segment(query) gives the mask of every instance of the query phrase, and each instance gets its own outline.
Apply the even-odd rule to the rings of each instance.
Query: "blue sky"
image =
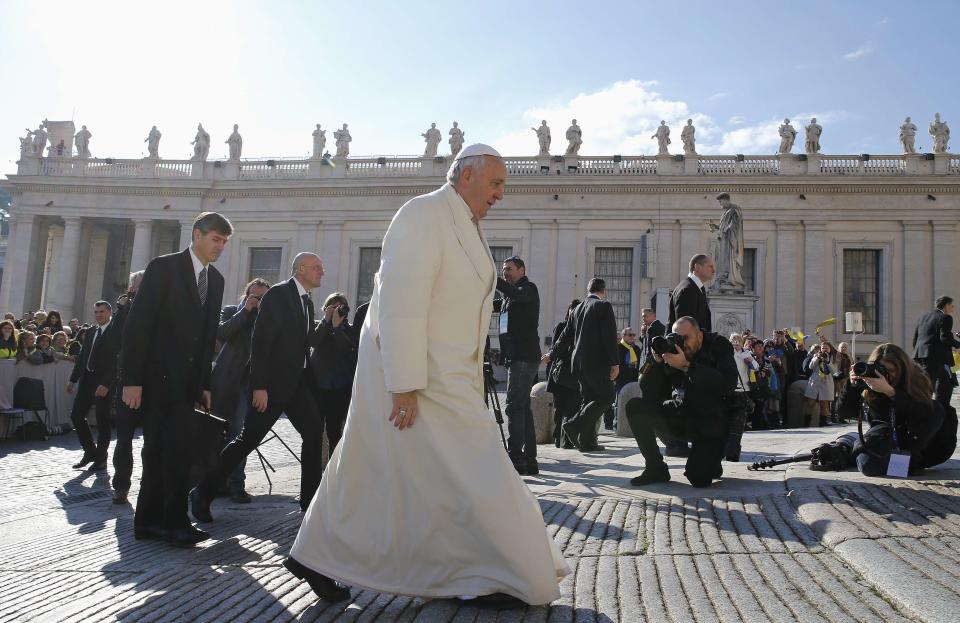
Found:
[[[420,154],[424,146],[420,135],[435,121],[444,134],[455,119],[466,132],[468,142],[491,142],[507,155],[536,154],[537,140],[530,128],[546,118],[554,131],[553,151],[563,153],[563,132],[574,116],[584,131],[583,155],[656,153],[653,129],[664,118],[673,126],[674,151],[680,151],[679,130],[686,117],[695,118],[700,153],[774,153],[777,143],[776,126],[788,115],[799,130],[814,114],[825,128],[821,142],[826,153],[898,153],[898,126],[908,114],[919,127],[917,148],[932,149],[926,127],[936,111],[960,133],[960,91],[955,58],[960,25],[960,3],[947,1],[910,3],[877,1],[789,2],[488,2],[455,4],[435,2],[145,2],[99,3],[3,1],[0,5],[0,172],[14,172],[19,137],[45,117],[89,125],[93,156],[135,158],[147,154],[144,140],[153,123],[164,133],[159,152],[165,158],[188,158],[197,122],[202,122],[212,137],[211,158],[226,157],[226,138],[236,122],[244,138],[244,157],[294,157],[308,155],[315,123],[332,130],[346,121],[353,136],[351,154]]]

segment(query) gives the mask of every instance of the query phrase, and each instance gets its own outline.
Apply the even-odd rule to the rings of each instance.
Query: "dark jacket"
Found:
[[[221,310],[217,338],[222,345],[215,359],[211,378],[212,408],[213,412],[223,418],[228,419],[236,412],[238,401],[244,396],[248,374],[251,337],[258,310],[247,310],[244,304],[226,306]]]
[[[550,362],[550,368],[548,372],[547,391],[554,393],[557,386],[573,390],[579,390],[578,381],[572,370],[571,365],[574,337],[574,331],[564,332],[568,321],[562,321],[555,326],[551,348],[549,352]]]
[[[524,276],[512,285],[499,277],[497,281],[497,290],[503,294],[498,311],[508,314],[507,323],[507,334],[500,336],[500,355],[510,361],[539,362],[541,357],[538,328],[539,328],[539,296],[537,287]]]
[[[672,327],[675,321],[680,317],[689,316],[697,320],[703,332],[710,332],[712,328],[711,312],[706,295],[688,275],[679,283],[670,295],[670,300],[668,325]]]
[[[953,348],[960,348],[960,343],[953,334],[953,317],[940,310],[935,310],[924,315],[919,321],[913,337],[914,359],[924,360],[928,368],[941,368],[945,365],[953,366]]]
[[[653,362],[652,354],[652,344],[653,338],[665,335],[666,329],[663,323],[658,320],[654,320],[646,330],[640,342],[640,357],[639,368],[642,370],[648,361]]]
[[[575,372],[584,371],[599,373],[619,364],[617,329],[615,315],[611,304],[591,294],[576,308],[563,333],[573,332],[573,350],[571,360],[571,369]],[[567,339],[564,335],[560,339]]]
[[[70,383],[93,383],[93,387],[101,385],[113,390],[117,380],[117,362],[120,345],[120,331],[123,329],[111,321],[95,343],[92,362],[90,358],[91,344],[98,328],[94,327],[85,332],[81,351],[70,377]],[[88,371],[88,367],[93,371]]]
[[[615,380],[615,386],[618,392],[626,384],[638,380],[639,363],[641,358],[641,350],[640,345],[636,342],[628,348],[621,342],[617,344],[619,363],[619,370],[617,378]],[[633,350],[637,359],[637,363],[630,365],[630,350]]]
[[[250,385],[253,390],[267,389],[268,399],[272,404],[286,404],[293,396],[299,385],[304,365],[304,359],[308,354],[309,338],[303,303],[293,277],[286,281],[272,286],[262,298],[253,331],[250,364]],[[309,318],[309,327],[315,327],[314,318]]]
[[[357,363],[358,342],[357,333],[346,319],[336,329],[324,319],[317,326],[310,339],[310,344],[313,349],[310,361],[317,384],[322,389],[336,389],[352,386]]]
[[[122,336],[122,386],[143,386],[144,400],[159,404],[186,404],[191,406],[200,400],[203,391],[210,389],[210,375],[224,285],[224,278],[214,266],[208,265],[208,287],[205,303],[202,307],[189,248],[180,252],[155,258],[148,265],[124,326]]]

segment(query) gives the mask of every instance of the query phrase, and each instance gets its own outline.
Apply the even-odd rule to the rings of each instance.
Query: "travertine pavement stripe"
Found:
[[[745,554],[734,554],[727,557],[742,579],[742,585],[749,588],[755,595],[759,604],[766,614],[774,621],[789,620],[784,618],[783,614],[788,611],[791,617],[795,618],[797,614],[782,602],[781,593],[775,591],[775,587],[767,581],[749,555]]]
[[[899,504],[920,516],[921,521],[928,521],[939,529],[941,534],[952,534],[957,532],[960,527],[960,523],[949,519],[951,513],[946,506],[937,502],[937,497],[929,492],[916,490],[908,487],[890,487],[885,491]]]
[[[931,559],[923,554],[919,547],[915,546],[917,539],[904,537],[879,540],[879,543],[886,549],[894,554],[904,562],[923,574],[928,578],[937,582],[946,589],[959,595],[958,590],[960,586],[960,575],[955,567],[951,568],[945,568],[942,558],[936,556]]]
[[[580,559],[574,558],[567,560],[571,572],[561,580],[559,586],[560,594],[560,598],[552,603],[548,620],[551,621],[561,621],[572,620],[572,616],[574,605],[576,587],[575,580],[577,576]]]
[[[720,579],[716,574],[716,570],[709,555],[701,554],[691,558],[694,568],[689,574],[698,578],[701,585],[708,595],[710,605],[715,611],[720,621],[732,621],[741,620],[741,614],[737,609]]]
[[[575,611],[583,609],[588,609],[592,610],[596,608],[595,581],[597,573],[597,558],[586,557],[579,559],[577,567],[574,589],[574,597],[573,604]]]
[[[288,574],[284,577],[275,578],[268,590],[274,598],[265,600],[264,607],[255,612],[243,611],[230,614],[232,623],[243,621],[267,621],[276,622],[289,620],[290,616],[288,610],[290,605],[307,596],[316,598],[309,586],[304,582]],[[210,618],[209,610],[203,621],[216,621],[216,619]]]
[[[744,550],[751,553],[766,552],[767,550],[757,535],[746,510],[742,499],[738,498],[728,500],[728,506],[735,529],[736,533],[743,545]]]
[[[558,545],[562,551],[566,552],[569,543],[574,536],[576,527],[580,520],[579,509],[590,502],[580,502],[575,504],[575,507],[570,509],[570,512],[563,517],[563,522],[559,525],[554,537]]]
[[[609,556],[616,555],[620,545],[627,537],[626,514],[632,503],[626,501],[615,501],[613,508],[608,520],[608,524],[606,532],[601,540],[600,555],[605,556]]]
[[[882,523],[877,523],[872,513],[865,514],[855,507],[842,488],[831,486],[818,486],[817,491],[829,504],[831,508],[839,514],[839,519],[835,522],[844,528],[855,527],[858,533],[857,537],[868,538],[879,538],[888,535],[887,526]]]
[[[685,510],[683,502],[674,498],[671,502],[667,516],[670,533],[669,550],[661,550],[656,553],[674,553],[683,554],[690,553],[689,543],[686,537],[686,526]]]
[[[714,513],[714,507],[711,500],[704,498],[697,498],[697,503],[698,525],[703,543],[708,553],[717,553],[726,551],[718,527],[718,523]]]
[[[785,552],[786,550],[776,531],[768,520],[767,515],[769,513],[768,506],[773,505],[768,497],[761,498],[743,499],[744,510],[753,530],[761,544],[767,551],[776,552]]]
[[[716,572],[715,574],[741,616],[739,620],[761,623],[770,620],[769,616],[764,611],[749,585],[745,582],[737,569],[733,564],[729,554],[716,554],[708,557]]]
[[[277,598],[281,586],[293,586],[291,575],[283,567],[271,568],[254,567],[242,568],[224,568],[219,568],[226,575],[236,576],[233,585],[238,588],[231,594],[217,590],[216,600],[210,600],[201,617],[195,617],[195,613],[189,610],[184,614],[196,620],[217,621],[237,621],[243,616],[255,616]],[[166,618],[163,620],[176,620],[176,616],[172,619]]]
[[[769,560],[778,566],[784,578],[788,579],[790,582],[803,597],[803,601],[814,605],[817,612],[833,623],[839,623],[849,621],[854,621],[847,610],[842,607],[839,602],[841,598],[837,596],[837,585],[828,586],[818,580],[820,574],[811,572],[796,559],[806,555],[788,556],[775,554],[769,556]]]
[[[389,594],[377,594],[366,608],[359,615],[355,620],[359,623],[369,623],[376,620],[380,615],[397,597]]]
[[[613,510],[616,504],[616,500],[602,500],[592,518],[584,522],[584,538],[580,552],[581,556],[595,556],[599,555],[604,536],[608,531]]]
[[[896,623],[901,623],[911,620],[904,617],[886,601],[879,597],[861,577],[852,569],[848,567],[835,556],[829,553],[812,555],[823,566],[833,581],[840,583],[850,595],[848,606],[858,621],[872,621]],[[801,564],[806,564],[807,557],[797,557]]]
[[[812,605],[802,598],[802,594],[797,587],[781,570],[770,554],[751,554],[746,557],[739,557],[755,566],[759,574],[763,577],[765,582],[777,596],[780,603],[789,607],[801,621],[807,622],[812,621],[826,621]]]
[[[655,623],[669,620],[663,598],[664,594],[655,565],[655,558],[651,556],[635,557],[639,584],[641,601],[646,620]]]
[[[720,499],[712,500],[713,511],[720,537],[724,547],[724,551],[731,553],[745,553],[746,551],[742,542],[738,537],[734,523],[734,519],[728,507],[728,501]]]
[[[781,539],[785,544],[788,550],[795,552],[811,550],[820,551],[822,547],[818,538],[807,524],[803,523],[798,515],[797,510],[786,496],[772,496],[772,507],[766,507],[770,510],[775,509],[778,513],[773,517],[769,518]]]
[[[618,597],[620,580],[618,569],[617,558],[610,556],[602,556],[597,559],[596,579],[594,585],[594,595],[598,616],[606,616],[617,622],[621,617]]]
[[[906,494],[906,489],[896,486],[874,486],[872,487],[862,487],[864,493],[873,497],[879,505],[893,511],[896,520],[908,523],[933,536],[943,534],[943,527],[936,521],[941,519],[938,513],[908,498]]]
[[[911,546],[917,549],[918,552],[925,557],[933,559],[946,570],[952,573],[956,574],[960,573],[960,553],[947,546],[944,536],[934,538],[914,539]]]
[[[654,557],[655,568],[666,611],[673,621],[683,621],[692,619],[689,596],[685,594],[672,557],[668,555],[656,555]]]
[[[62,598],[60,603],[49,599],[49,595],[45,595],[39,603],[27,604],[18,599],[25,612],[29,612],[31,616],[39,620],[56,617],[70,617],[71,613],[86,620],[91,620],[97,617],[101,609],[112,604],[113,598],[125,588],[135,588],[137,577],[126,574],[121,583],[113,574],[104,575],[69,573],[63,573],[66,581],[61,584],[61,588],[51,594],[59,594]]]
[[[688,549],[691,554],[703,553],[707,551],[706,545],[701,534],[698,510],[696,506],[696,500],[688,500],[683,503],[684,535]]]
[[[915,537],[929,536],[929,534],[920,523],[911,520],[903,508],[892,499],[884,495],[879,491],[879,487],[867,487],[860,485],[838,487],[858,510],[881,528],[893,534]],[[923,519],[923,524],[928,523]]]
[[[643,589],[639,582],[635,557],[620,557],[614,559],[617,566],[618,584],[616,597],[622,621],[636,623],[645,623],[646,619],[642,605],[640,593]]]
[[[49,603],[51,595],[70,597],[90,586],[109,586],[109,579],[98,575],[88,574],[78,577],[72,574],[55,573],[49,580],[39,573],[23,579],[27,590],[16,592],[5,592],[3,600],[7,602],[0,612],[0,616],[10,616],[16,618],[35,611],[52,609],[53,604]]]
[[[701,623],[719,623],[720,619],[715,611],[716,605],[711,602],[710,595],[704,582],[698,573],[694,556],[684,555],[668,557],[677,575],[693,619]]]
[[[183,573],[179,568],[169,566],[152,573],[140,573],[130,576],[124,583],[114,583],[110,600],[104,600],[96,612],[91,614],[90,621],[103,620],[112,620],[115,613],[137,607],[148,599],[164,592],[166,585],[172,582]]]

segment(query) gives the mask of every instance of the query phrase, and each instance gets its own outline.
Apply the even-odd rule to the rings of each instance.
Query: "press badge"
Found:
[[[892,452],[890,456],[886,475],[890,477],[907,478],[908,474],[910,459],[910,454],[906,451],[901,451],[900,453]]]
[[[502,311],[499,317],[499,334],[505,334],[509,332],[507,330],[508,326],[508,311]]]

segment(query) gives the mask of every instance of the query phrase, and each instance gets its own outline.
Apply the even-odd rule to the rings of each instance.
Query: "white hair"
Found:
[[[481,155],[469,156],[455,160],[448,171],[447,176],[447,180],[450,184],[454,184],[458,183],[465,169],[472,168],[474,172],[481,170],[486,164],[486,160],[485,155]]]
[[[128,289],[133,288],[139,278],[141,278],[145,274],[145,270],[139,270],[134,272],[130,273],[128,281]]]

